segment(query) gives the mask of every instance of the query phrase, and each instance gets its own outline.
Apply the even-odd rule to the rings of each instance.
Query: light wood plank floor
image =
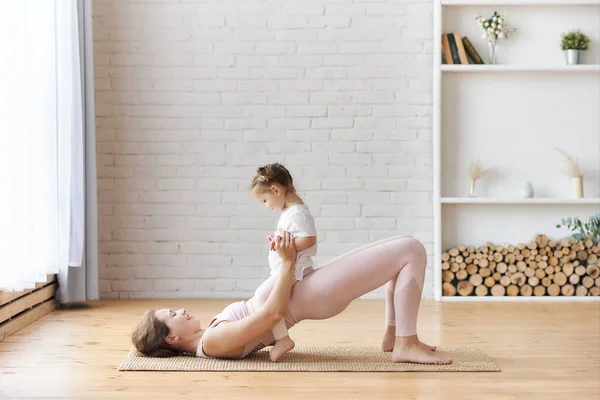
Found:
[[[600,396],[600,303],[447,303],[423,302],[419,326],[421,338],[428,343],[447,345],[471,344],[483,349],[503,370],[498,373],[227,373],[173,372],[120,372],[116,369],[130,348],[129,335],[138,315],[151,306],[185,307],[205,322],[229,302],[219,300],[165,300],[161,301],[103,301],[84,308],[55,311],[0,343],[0,399],[58,398],[97,399],[143,398],[148,399],[277,399],[300,398],[323,399],[542,399],[583,399],[598,400]],[[326,321],[306,321],[291,330],[292,337],[302,344],[370,343],[379,344],[383,330],[383,300],[358,300],[336,318]]]

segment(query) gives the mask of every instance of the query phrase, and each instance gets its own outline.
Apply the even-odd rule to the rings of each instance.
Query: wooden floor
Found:
[[[299,398],[322,399],[545,399],[583,399],[598,400],[600,396],[600,303],[437,303],[426,300],[422,305],[419,326],[422,341],[445,345],[473,344],[485,351],[503,371],[494,373],[251,373],[152,372],[118,372],[118,366],[130,348],[129,335],[138,316],[150,306],[185,307],[206,322],[228,302],[215,300],[105,301],[83,308],[55,311],[0,343],[0,399],[61,398],[84,399],[118,399],[125,398],[164,399],[192,398],[199,399],[279,399]],[[379,300],[362,300],[356,302],[337,318],[326,321],[305,321],[291,331],[292,337],[302,344],[333,344],[338,343],[379,344],[383,330],[383,302]]]

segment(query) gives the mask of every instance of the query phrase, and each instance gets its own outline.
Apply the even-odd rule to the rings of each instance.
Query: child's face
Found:
[[[254,188],[253,193],[254,197],[259,201],[265,204],[265,207],[275,211],[282,211],[284,207],[285,203],[285,197],[283,191],[276,185],[272,185],[269,189],[265,190],[264,188]]]

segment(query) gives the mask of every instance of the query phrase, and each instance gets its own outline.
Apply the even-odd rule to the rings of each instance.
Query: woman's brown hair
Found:
[[[281,164],[277,163],[268,164],[258,168],[255,176],[252,181],[251,188],[259,187],[263,189],[268,189],[273,184],[277,184],[289,191],[294,192],[295,190],[292,177],[288,170]]]
[[[182,352],[166,343],[165,338],[169,335],[170,330],[166,324],[155,316],[155,310],[153,309],[146,312],[132,334],[132,343],[139,352],[147,356],[154,357],[168,357],[177,355]]]

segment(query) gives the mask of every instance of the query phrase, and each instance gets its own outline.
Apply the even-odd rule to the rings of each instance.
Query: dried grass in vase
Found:
[[[584,176],[579,166],[578,161],[563,150],[556,148],[556,151],[563,155],[565,159],[566,165],[566,172],[569,177],[574,178],[580,178]]]
[[[469,164],[468,171],[470,179],[470,186],[469,197],[476,197],[475,188],[475,182],[481,177],[485,176],[486,172],[483,167],[478,158],[476,161],[471,161]]]

